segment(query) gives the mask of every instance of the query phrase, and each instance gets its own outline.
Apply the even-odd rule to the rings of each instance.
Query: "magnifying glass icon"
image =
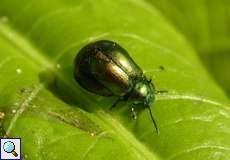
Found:
[[[3,145],[3,149],[5,152],[13,154],[16,158],[18,155],[15,151],[15,146],[13,142],[9,141],[5,142]]]

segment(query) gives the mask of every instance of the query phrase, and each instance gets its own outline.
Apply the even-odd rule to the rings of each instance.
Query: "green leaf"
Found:
[[[227,159],[230,155],[230,123],[229,119],[230,115],[229,100],[204,69],[193,49],[179,32],[175,30],[155,8],[145,2],[138,0],[97,1],[91,0],[51,0],[47,1],[13,0],[2,0],[0,7],[0,83],[0,108],[1,114],[0,127],[1,135],[12,137],[22,137],[22,151],[25,159],[88,159],[92,160],[111,159],[124,159],[175,160],[194,159],[198,160]],[[129,108],[126,103],[121,103],[114,110],[109,111],[110,107],[118,97],[103,97],[87,92],[76,83],[73,77],[73,60],[79,50],[88,43],[101,39],[107,39],[115,41],[125,48],[138,65],[142,68],[147,77],[152,77],[157,90],[167,90],[167,93],[157,95],[156,102],[151,106],[160,130],[160,136],[156,135],[148,112],[140,106],[137,120],[131,120]],[[164,66],[164,71],[159,67]]]

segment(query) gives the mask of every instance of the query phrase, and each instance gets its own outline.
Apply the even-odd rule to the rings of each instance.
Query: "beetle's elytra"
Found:
[[[75,63],[74,74],[75,78],[80,85],[87,90],[96,94],[104,96],[118,96],[119,98],[112,107],[114,107],[118,102],[122,100],[131,102],[130,106],[133,112],[133,105],[141,104],[149,110],[154,126],[158,132],[157,126],[151,112],[150,105],[154,102],[155,98],[154,94],[155,90],[153,85],[144,75],[142,71],[138,65],[134,62],[125,49],[124,50],[121,46],[114,42],[106,40],[101,40],[89,44],[82,48],[77,55],[74,62]]]

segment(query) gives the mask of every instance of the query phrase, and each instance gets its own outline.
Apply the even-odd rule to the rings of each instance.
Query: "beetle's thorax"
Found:
[[[136,103],[141,103],[145,105],[143,106],[149,105],[153,102],[155,97],[154,96],[154,89],[151,84],[151,82],[150,82],[144,77],[134,83],[134,86],[132,91],[131,92],[130,99],[131,99]]]

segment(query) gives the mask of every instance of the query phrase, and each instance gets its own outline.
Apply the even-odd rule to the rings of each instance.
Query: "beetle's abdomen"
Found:
[[[115,95],[120,96],[122,96],[129,92],[133,84],[132,79],[129,78],[128,74],[111,59],[99,51],[95,54],[95,58],[91,60],[91,71],[95,78],[109,90]]]
[[[91,60],[90,55],[92,54],[86,53],[84,47],[78,54],[76,58],[75,59],[75,67],[74,74],[75,78],[80,85],[84,88],[89,91],[100,95],[109,96],[113,95],[113,93],[107,89],[106,90],[105,86],[100,83],[94,76],[91,71],[90,58]]]
[[[117,44],[113,42],[104,40],[92,43],[83,48],[78,54],[75,60],[75,77],[79,84],[83,87],[89,91],[102,95],[107,96],[112,95],[123,96],[129,92],[133,87],[134,81],[142,76],[142,72],[138,66],[134,62],[131,58],[126,51]]]

